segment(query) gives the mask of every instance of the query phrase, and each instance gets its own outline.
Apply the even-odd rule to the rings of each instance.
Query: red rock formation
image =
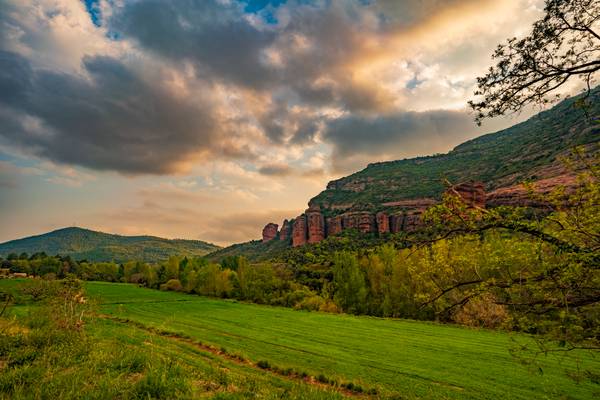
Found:
[[[366,233],[371,233],[376,231],[375,220],[375,216],[371,213],[367,211],[355,211],[342,214],[343,222],[343,229],[357,229],[361,232]]]
[[[324,217],[320,211],[317,207],[313,207],[306,210],[306,214],[308,235],[308,243],[317,243],[325,239],[325,222]]]
[[[382,212],[378,212],[376,215],[376,219],[377,229],[380,234],[389,233],[390,231],[390,221],[389,217],[386,213]]]
[[[481,208],[485,208],[486,202],[486,196],[483,182],[467,182],[459,184],[453,186],[446,192],[457,195],[466,203],[467,207],[474,208],[474,207]]]
[[[385,207],[401,207],[409,209],[416,208],[427,208],[434,205],[439,203],[437,200],[429,198],[418,198],[416,199],[402,200],[382,203],[381,205]]]
[[[291,221],[285,220],[279,233],[279,239],[287,242],[291,241],[293,246],[299,246],[309,243],[317,243],[330,236],[336,235],[347,229],[356,229],[363,233],[384,233],[413,232],[422,227],[422,214],[429,207],[438,202],[429,198],[414,199],[394,201],[378,204],[385,207],[385,211],[379,212],[375,215],[368,211],[357,211],[358,206],[350,204],[339,204],[330,206],[325,203],[313,204],[309,203],[309,207],[304,214]],[[486,195],[483,183],[479,182],[466,182],[451,187],[447,192],[461,197],[469,207],[478,207],[507,205],[518,206],[526,206],[539,208],[547,206],[538,200],[531,199],[526,189],[519,185],[503,187]],[[547,193],[558,185],[566,186],[569,193],[576,185],[576,179],[572,176],[565,174],[541,180],[534,184],[534,190],[543,193]],[[351,190],[358,190],[367,180],[357,181],[338,180],[330,182],[329,186]],[[267,242],[277,237],[277,224],[269,223],[263,230],[263,242]],[[324,207],[329,211],[333,210],[346,211],[339,215],[325,219],[320,207]],[[355,211],[349,211],[353,206]]]
[[[307,223],[306,216],[307,215],[303,214],[295,218],[292,228],[292,246],[295,247],[303,245],[307,243]]]
[[[403,224],[402,230],[406,232],[413,232],[419,228],[422,224],[421,215],[421,211],[416,210],[405,214]]]
[[[286,218],[283,222],[282,227],[279,234],[279,239],[282,241],[289,241],[289,240],[291,236],[291,223]]]
[[[277,237],[278,229],[278,225],[273,223],[269,223],[263,228],[262,235],[262,242],[264,243],[274,239]]]
[[[528,191],[523,185],[512,185],[514,186],[503,187],[495,190],[487,194],[486,199],[486,204],[491,207],[502,206],[516,206],[540,208],[544,208],[549,206],[545,202],[538,199],[533,198]],[[549,193],[558,186],[562,186],[566,188],[566,193],[571,193],[577,186],[577,178],[573,175],[564,174],[560,176],[539,180],[532,184],[532,189],[539,194],[545,194]]]
[[[371,233],[376,231],[375,220],[375,216],[369,212],[364,212],[360,214],[359,219],[359,223],[358,227],[360,232],[367,233]]]
[[[343,222],[342,221],[343,227],[343,229],[354,229],[358,228],[358,220],[355,214],[353,213],[346,213],[341,215]]]
[[[327,237],[335,235],[341,233],[343,229],[342,218],[344,217],[340,216],[336,216],[334,217],[328,217],[326,220],[326,225]]]
[[[390,231],[393,233],[397,233],[402,231],[403,227],[404,218],[404,214],[397,214],[399,215],[394,215],[390,216]]]

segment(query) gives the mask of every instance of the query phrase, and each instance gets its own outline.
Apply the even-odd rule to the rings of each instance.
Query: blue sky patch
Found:
[[[99,4],[99,0],[83,0],[84,3],[92,21],[96,26],[100,26],[101,24],[101,16]]]

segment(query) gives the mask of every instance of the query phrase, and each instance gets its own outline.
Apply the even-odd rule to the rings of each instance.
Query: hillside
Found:
[[[573,106],[578,97],[565,100],[549,110],[540,113],[521,123],[504,130],[484,135],[461,144],[448,153],[437,155],[370,164],[365,169],[343,178],[330,182],[325,190],[310,200],[310,205],[317,205],[326,210],[341,210],[358,205],[365,207],[375,206],[388,202],[413,199],[430,198],[439,199],[445,188],[441,178],[445,178],[454,183],[470,180],[483,181],[487,191],[513,185],[523,181],[554,177],[561,174],[557,157],[575,146],[596,143],[600,140],[600,127],[597,123],[597,118],[600,114],[600,88],[596,88],[591,95],[587,119],[584,110]]]
[[[400,160],[369,164],[365,169],[329,183],[326,189],[309,201],[309,208],[301,215],[283,222],[280,231],[278,224],[268,224],[263,232],[263,242],[253,241],[228,247],[211,254],[211,258],[218,259],[229,256],[244,255],[256,261],[278,257],[290,246],[314,244],[338,235],[344,230],[351,229],[380,236],[388,233],[411,232],[418,228],[421,214],[426,208],[439,201],[446,188],[445,183],[482,182],[463,186],[466,195],[490,206],[520,204],[527,200],[525,192],[518,186],[525,180],[537,182],[539,188],[547,189],[559,184],[570,184],[575,180],[562,166],[560,158],[576,146],[585,146],[588,150],[597,151],[600,140],[600,88],[595,88],[587,100],[589,104],[585,110],[575,104],[579,97],[567,99],[521,123],[504,130],[484,135],[461,144],[448,153]]]
[[[91,261],[113,261],[120,262],[128,260],[142,260],[148,262],[154,262],[164,260],[173,255],[201,256],[219,249],[219,246],[198,240],[168,239],[150,236],[124,236],[104,233],[76,227],[68,227],[40,235],[14,240],[0,244],[0,256],[5,257],[12,253],[20,254],[24,252],[30,254],[38,252],[44,252],[50,255],[58,254],[63,255],[68,255],[77,260],[84,259]]]

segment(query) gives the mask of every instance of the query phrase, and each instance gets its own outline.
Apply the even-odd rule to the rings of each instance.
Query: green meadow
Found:
[[[262,363],[280,371],[291,370],[332,382],[352,382],[367,390],[377,390],[377,396],[387,398],[466,399],[591,399],[600,395],[600,385],[588,381],[577,382],[567,376],[581,367],[595,371],[600,370],[600,360],[586,353],[567,352],[537,355],[532,361],[533,354],[518,352],[521,357],[515,358],[509,350],[532,342],[532,338],[522,335],[405,320],[387,319],[299,311],[283,308],[257,305],[147,289],[128,284],[90,282],[86,284],[87,294],[98,303],[99,312],[115,318],[104,322],[105,335],[110,336],[114,326],[116,336],[123,329],[134,330],[138,336],[149,332],[164,332],[157,347],[179,358],[178,346],[184,346],[177,339],[163,336],[168,332],[220,349],[226,354],[236,354],[255,363]],[[182,351],[180,358],[194,360],[189,351]]]

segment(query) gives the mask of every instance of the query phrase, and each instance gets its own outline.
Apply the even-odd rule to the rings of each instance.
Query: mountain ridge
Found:
[[[65,227],[41,234],[12,240],[0,244],[0,255],[6,257],[11,254],[44,252],[48,254],[58,254],[75,258],[98,262],[107,261],[123,262],[129,260],[138,260],[148,262],[164,261],[173,255],[190,256],[202,256],[221,248],[211,243],[198,240],[176,239],[169,239],[148,235],[141,235],[131,236],[107,233],[79,227]]]

